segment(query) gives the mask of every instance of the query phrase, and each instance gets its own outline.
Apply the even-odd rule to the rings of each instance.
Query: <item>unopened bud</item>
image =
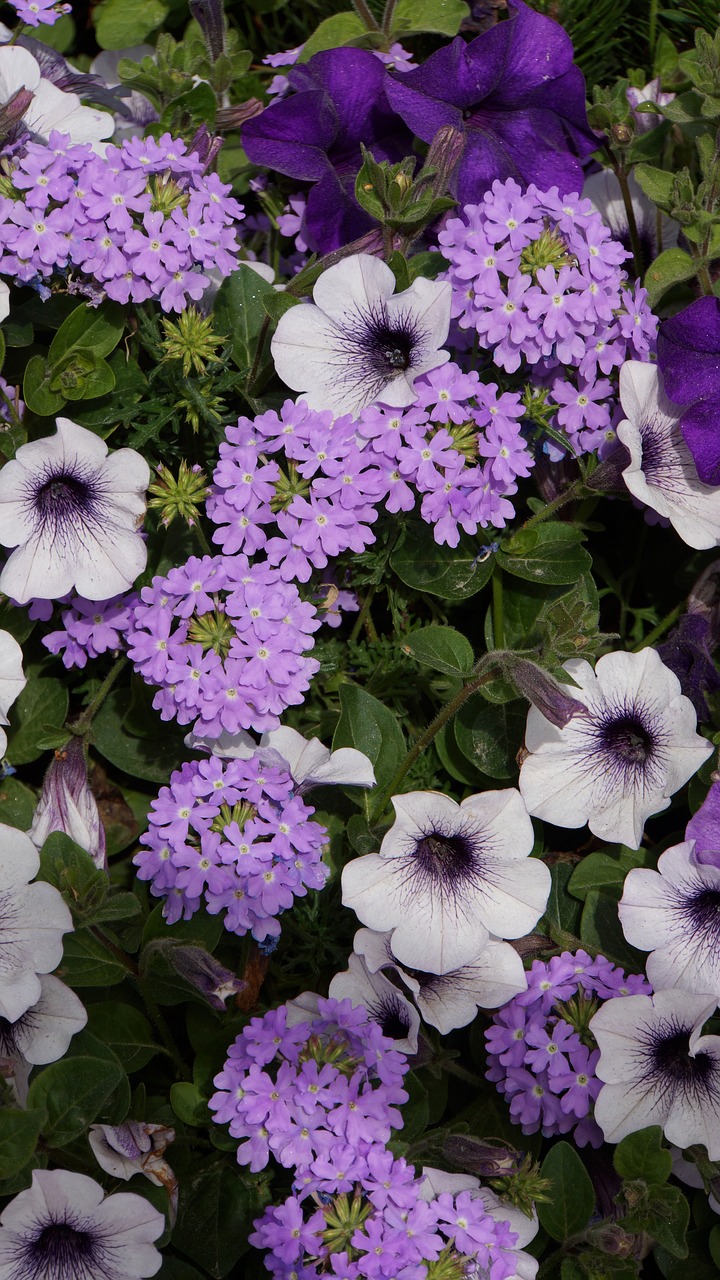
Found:
[[[614,145],[625,148],[632,142],[634,136],[632,127],[628,124],[624,122],[615,123],[611,128],[611,138]]]
[[[574,715],[587,713],[587,706],[569,694],[545,671],[534,663],[524,659],[516,659],[507,663],[505,673],[520,693],[538,709],[550,723],[560,729],[564,728]]]
[[[452,176],[462,156],[466,141],[464,132],[453,125],[444,125],[436,133],[430,144],[424,168],[433,168],[437,171],[432,183],[433,195],[441,195],[447,190]]]
[[[209,171],[223,145],[223,140],[219,137],[212,135],[206,125],[202,124],[196,132],[189,145],[188,151],[197,154],[204,167],[203,172],[205,173]]]
[[[623,1230],[619,1224],[609,1223],[593,1229],[589,1233],[589,1242],[606,1254],[621,1258],[627,1258],[632,1254],[634,1246],[634,1237]]]
[[[504,1148],[485,1143],[469,1135],[461,1134],[449,1134],[443,1142],[443,1155],[464,1170],[484,1178],[505,1176],[518,1172],[521,1161],[520,1155],[515,1149]]]
[[[200,27],[203,35],[210,60],[214,63],[225,51],[225,24],[223,0],[189,0],[189,7],[192,15]]]
[[[165,950],[166,957],[177,974],[200,992],[212,1007],[221,1012],[225,1011],[225,1000],[231,995],[237,994],[243,990],[246,984],[218,962],[211,954],[201,947],[188,944],[174,944]]]
[[[35,845],[40,849],[51,832],[59,831],[64,833],[89,853],[98,869],[107,871],[106,842],[105,832],[99,813],[97,804],[89,785],[84,750],[80,738],[74,738],[57,752],[46,773],[40,798],[29,834]]]
[[[262,102],[256,98],[251,98],[241,103],[219,109],[216,116],[216,128],[221,132],[239,129],[242,124],[260,114],[264,109]]]
[[[28,109],[34,98],[34,94],[28,89],[20,88],[13,95],[0,109],[0,140],[4,140],[21,120]]]

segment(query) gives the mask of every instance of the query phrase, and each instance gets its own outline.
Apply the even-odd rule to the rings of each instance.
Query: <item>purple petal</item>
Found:
[[[720,866],[720,782],[713,782],[705,800],[686,827],[686,839],[695,841],[695,856],[700,864]]]
[[[678,404],[686,404],[702,398],[720,396],[720,301],[714,297],[703,297],[661,324],[658,339],[658,361],[668,396]]]
[[[241,130],[242,145],[251,161],[266,168],[273,168],[286,175],[306,181],[314,181],[323,177],[333,168],[326,152],[333,146],[338,130],[337,118],[332,104],[322,92],[315,90],[291,96],[273,104],[251,120],[245,122]]]
[[[308,228],[323,253],[328,253],[347,244],[361,236],[375,225],[372,219],[354,201],[354,174],[344,179],[332,171],[313,187],[308,196],[305,219]]]

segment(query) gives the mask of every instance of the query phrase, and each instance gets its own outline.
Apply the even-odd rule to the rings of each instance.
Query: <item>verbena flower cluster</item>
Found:
[[[78,596],[71,597],[66,608],[61,613],[62,627],[45,635],[42,640],[43,645],[53,654],[62,655],[63,665],[69,669],[75,667],[84,668],[88,660],[96,658],[107,652],[117,652],[124,648],[125,637],[130,621],[132,607],[138,602],[138,595],[132,591],[104,601],[90,601]]]
[[[122,303],[158,299],[164,312],[183,310],[189,298],[199,300],[210,281],[206,271],[213,268],[226,275],[236,267],[237,243],[235,231],[244,211],[215,174],[204,174],[204,161],[181,140],[166,133],[160,139],[132,137],[117,147],[108,145],[103,158],[95,154],[89,144],[73,144],[68,135],[52,132],[46,145],[29,140],[15,160],[3,187],[4,197],[0,202],[0,271],[18,281],[35,284],[46,294],[48,281],[61,275],[71,288],[96,303],[107,297]]]
[[[285,580],[307,581],[313,572],[346,550],[360,552],[375,541],[372,527],[382,507],[391,514],[419,509],[422,519],[432,527],[437,542],[457,546],[461,530],[473,534],[481,526],[503,527],[515,514],[509,496],[517,492],[517,478],[529,475],[534,460],[519,425],[524,412],[519,395],[479,381],[477,373],[464,373],[452,362],[417,380],[418,402],[405,411],[374,405],[362,412],[358,421],[348,414],[334,419],[331,412],[310,410],[304,401],[286,401],[279,413],[272,410],[227,428],[207,510],[217,528],[212,538],[227,555],[262,550]]]
[[[217,1123],[229,1123],[230,1133],[241,1141],[237,1154],[238,1162],[257,1172],[266,1167],[272,1155],[283,1167],[294,1170],[296,1191],[281,1204],[268,1206],[249,1241],[266,1250],[265,1265],[276,1277],[330,1274],[351,1280],[400,1274],[419,1278],[427,1274],[425,1264],[443,1259],[453,1275],[465,1274],[471,1261],[497,1280],[514,1275],[513,1246],[518,1238],[509,1225],[490,1216],[482,1200],[465,1191],[456,1197],[446,1192],[430,1199],[412,1167],[385,1147],[393,1129],[403,1125],[397,1106],[408,1099],[402,1083],[409,1063],[361,1006],[353,1007],[349,1000],[322,999],[309,994],[253,1020],[230,1047],[224,1068],[214,1080],[219,1090],[208,1102]]]
[[[632,286],[621,264],[631,255],[613,237],[590,201],[575,194],[561,197],[556,187],[541,192],[532,183],[524,192],[513,179],[494,182],[481,203],[464,205],[461,217],[449,219],[438,237],[443,254],[451,264],[448,275],[453,287],[453,313],[462,328],[474,329],[495,364],[509,373],[530,371],[534,381],[547,391],[547,403],[554,409],[552,423],[565,433],[573,450],[579,454],[596,449],[614,424],[618,386],[609,378],[627,358],[649,359],[658,324],[647,302],[647,292],[638,284]]]
[[[148,814],[149,830],[140,839],[145,848],[135,855],[138,878],[151,881],[151,893],[164,899],[163,914],[169,923],[192,916],[203,904],[212,915],[223,911],[223,927],[238,936],[250,932],[259,941],[279,936],[280,926],[276,917],[309,889],[322,889],[329,871],[321,857],[327,837],[326,828],[312,819],[315,811],[300,795],[288,769],[264,763],[258,758],[225,761],[212,757],[206,760],[186,762],[160,791]]]
[[[250,565],[245,555],[193,557],[140,591],[140,602],[133,610],[128,635],[128,652],[136,669],[149,684],[160,686],[152,703],[165,721],[174,718],[181,724],[194,723],[197,732],[209,738],[250,728],[260,731],[276,728],[279,715],[291,704],[300,704],[319,663],[305,655],[313,645],[312,634],[320,625],[314,606],[301,600],[296,587],[282,580],[279,570],[265,563]]]
[[[604,1136],[592,1116],[593,1104],[603,1084],[594,1073],[600,1054],[587,1024],[603,1003],[613,998],[652,992],[652,988],[643,975],[627,975],[600,955],[593,960],[583,951],[554,956],[547,963],[536,959],[527,975],[528,987],[493,1015],[492,1026],[485,1032],[489,1067],[486,1074],[508,1101],[512,1119],[528,1134],[542,1130],[544,1137],[572,1132],[577,1145],[601,1146]]]

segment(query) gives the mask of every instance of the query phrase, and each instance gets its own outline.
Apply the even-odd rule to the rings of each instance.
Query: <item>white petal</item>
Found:
[[[392,296],[395,286],[395,278],[390,268],[379,258],[366,254],[354,254],[342,260],[322,273],[313,289],[313,301],[331,320],[344,324],[357,323],[358,313],[364,315]]]

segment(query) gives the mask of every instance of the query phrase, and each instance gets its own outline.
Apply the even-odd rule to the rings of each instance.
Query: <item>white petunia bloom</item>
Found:
[[[376,933],[369,929],[359,929],[353,941],[354,952],[363,957],[369,973],[392,967],[411,992],[424,1021],[444,1034],[473,1022],[479,1009],[498,1008],[528,987],[522,959],[511,945],[490,937],[476,957],[466,965],[441,975],[415,969],[409,972],[401,967],[392,952],[391,933]]]
[[[694,856],[695,842],[691,840],[668,849],[659,858],[657,870],[633,868],[625,879],[622,898],[618,908],[622,928],[627,940],[638,949],[651,952],[646,963],[647,977],[655,989],[680,987],[688,991],[715,995],[720,1002],[720,867],[699,863]]]
[[[78,95],[65,92],[43,77],[38,62],[29,51],[16,45],[0,48],[0,106],[7,105],[21,89],[29,91],[33,96],[21,119],[36,141],[47,143],[50,133],[54,130],[70,136],[71,143],[89,143],[97,154],[104,155],[105,147],[102,140],[110,138],[114,130],[114,117],[107,112],[83,105]]]
[[[665,395],[660,371],[656,365],[637,361],[627,361],[621,368],[619,377],[620,399],[625,417],[616,428],[617,437],[630,453],[630,463],[623,472],[623,480],[632,495],[670,522],[682,540],[694,549],[706,549],[720,545],[720,487],[708,486],[700,481],[695,463],[679,428],[680,407],[672,404]]]
[[[235,734],[224,732],[218,738],[210,740],[191,733],[186,736],[184,744],[192,749],[204,749],[223,759],[248,759],[257,754],[264,758],[267,763],[280,765],[287,768],[301,793],[321,785],[351,785],[369,787],[375,786],[375,777],[371,760],[361,752],[353,748],[341,748],[333,752],[316,738],[307,739],[297,731],[287,726],[262,734],[259,744],[245,731]]]
[[[595,1103],[594,1116],[608,1142],[617,1143],[631,1133],[656,1125],[661,1126],[668,1140],[684,1149],[697,1143],[706,1146],[710,1160],[720,1159],[720,1036],[702,1035],[703,1024],[713,1015],[717,1002],[715,997],[675,988],[657,992],[653,996],[639,995],[607,1000],[588,1025],[602,1053],[594,1071],[604,1083]]]
[[[8,711],[24,688],[27,682],[22,669],[22,648],[9,632],[0,631],[0,726],[9,724]],[[4,729],[0,728],[0,758],[4,756],[7,745],[7,738]]]
[[[314,302],[295,305],[282,315],[270,345],[278,374],[286,385],[299,393],[312,409],[356,414],[375,401],[400,409],[413,403],[417,398],[413,385],[417,376],[447,362],[450,352],[441,349],[450,328],[451,284],[418,277],[408,289],[395,296],[395,277],[384,261],[367,254],[356,254],[324,270],[313,289]]]
[[[612,169],[606,168],[586,178],[582,191],[583,197],[588,198],[611,231],[614,239],[619,241],[627,251],[632,252],[631,234],[625,205],[619,181]],[[652,262],[659,253],[657,223],[659,212],[631,173],[628,177],[628,185],[641,249],[645,262]],[[663,214],[661,218],[662,250],[677,245],[680,229],[679,223]],[[657,120],[657,117],[643,116],[645,120]]]
[[[0,1280],[85,1280],[139,1280],[156,1275],[164,1259],[154,1243],[165,1230],[165,1218],[144,1197],[128,1192],[105,1196],[101,1186],[86,1175],[60,1170],[34,1170],[31,1187],[15,1196],[0,1216]]]
[[[19,1056],[31,1065],[44,1065],[58,1060],[64,1056],[74,1035],[86,1026],[87,1013],[78,995],[52,974],[44,974],[39,977],[40,999],[13,1022],[0,1016],[0,1057],[11,1059]]]
[[[543,862],[529,857],[534,841],[533,827],[520,794],[512,788],[471,796],[459,804],[440,792],[414,792],[392,797],[397,819],[383,839],[379,853],[360,857],[347,864],[342,873],[343,903],[354,910],[363,924],[379,932],[392,931],[392,953],[402,965],[441,975],[473,962],[491,934],[501,938],[524,936],[535,926],[546,908],[550,885],[550,872]]]
[[[417,1009],[380,970],[371,974],[360,955],[351,953],[348,962],[348,969],[334,976],[329,987],[329,997],[339,1000],[349,998],[353,1005],[361,1005],[367,1010],[368,1016],[380,1026],[384,1035],[394,1040],[398,1049],[410,1055],[417,1054],[420,1019]]]
[[[638,849],[647,818],[667,808],[672,795],[697,771],[712,752],[712,745],[696,733],[696,713],[690,700],[681,694],[680,682],[651,647],[636,653],[615,652],[599,658],[594,672],[586,661],[574,658],[563,665],[579,688],[564,686],[567,692],[585,704],[588,713],[575,715],[563,729],[556,728],[533,706],[529,711],[525,742],[528,754],[521,767],[519,787],[530,814],[562,827],[575,828],[586,824],[597,837]]]
[[[40,863],[38,852],[27,834],[4,824],[0,824],[0,1016],[14,1023],[41,999],[42,987],[39,975],[50,973],[61,962],[63,951],[62,935],[73,929],[71,914],[60,893],[54,886],[41,881],[29,883],[37,873]]]
[[[33,598],[59,599],[73,590],[89,600],[106,600],[130,588],[147,563],[147,550],[138,529],[145,511],[145,493],[151,476],[147,462],[135,450],[124,448],[109,454],[107,444],[97,435],[65,418],[58,418],[56,435],[24,444],[0,472],[0,544],[15,548],[0,575],[0,589],[21,604]]]

